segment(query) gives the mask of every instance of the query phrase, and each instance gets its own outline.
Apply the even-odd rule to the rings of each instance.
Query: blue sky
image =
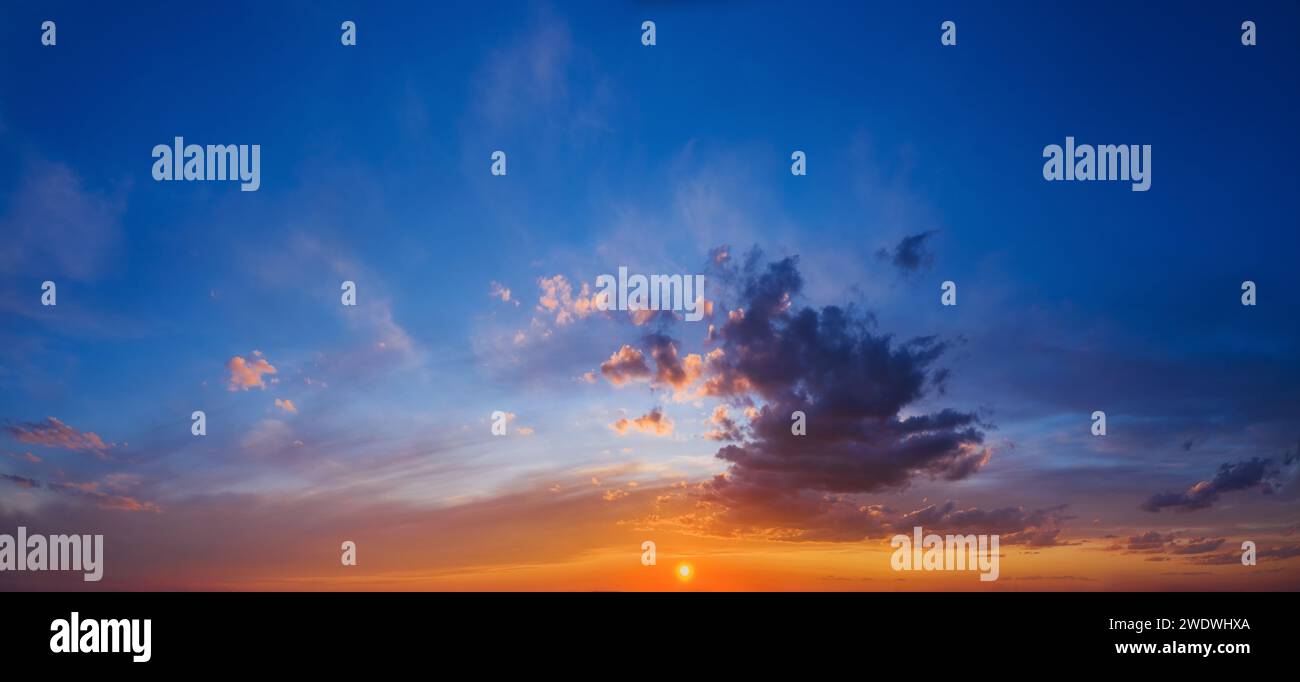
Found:
[[[700,481],[745,473],[707,437],[714,408],[782,403],[768,395],[680,397],[656,381],[620,386],[600,377],[600,365],[626,344],[650,354],[649,332],[668,334],[682,357],[710,352],[703,326],[593,316],[566,325],[538,299],[558,275],[574,290],[623,265],[641,273],[703,273],[713,248],[726,246],[734,264],[756,246],[764,264],[797,255],[796,308],[854,305],[881,338],[937,337],[948,380],[905,402],[897,418],[952,409],[979,415],[987,462],[971,477],[909,469],[904,485],[835,492],[905,513],[947,500],[978,509],[1070,507],[1054,528],[1079,541],[1149,531],[1234,539],[1244,526],[1283,536],[1296,518],[1293,459],[1300,448],[1295,195],[1297,8],[1289,2],[1201,8],[1181,19],[1162,3],[1059,7],[1041,3],[927,3],[921,7],[712,3],[235,4],[226,8],[133,10],[80,3],[5,8],[0,31],[0,229],[4,232],[0,342],[0,472],[34,481],[92,483],[118,496],[183,510],[205,496],[239,494],[294,500],[348,492],[372,501],[443,510],[577,477]],[[261,190],[244,193],[234,183],[154,182],[150,149],[179,135],[196,144],[261,144]],[[1092,144],[1151,144],[1152,189],[1133,193],[1126,183],[1045,183],[1042,150],[1069,137]],[[1269,459],[1268,494],[1234,487],[1206,510],[1145,512],[1138,506],[1153,494],[1182,490],[1253,457]],[[39,444],[49,417],[115,444],[96,457]],[[3,502],[10,516],[55,522],[62,499],[50,489]],[[659,407],[676,424],[671,436],[618,435],[609,425]],[[274,383],[232,391],[231,360],[255,361],[255,350],[277,369]],[[492,410],[509,411],[534,434],[502,443],[486,436]],[[924,263],[900,269],[883,256],[919,234]],[[1089,413],[1107,410],[1111,433],[1101,442],[1088,434]],[[196,442],[187,427],[192,409],[208,412],[210,436]],[[359,307],[339,306],[339,282],[357,281]],[[939,306],[940,281],[958,282],[959,306]],[[939,46],[940,21],[957,22],[958,46]],[[38,305],[44,279],[58,282],[58,307]],[[1239,305],[1241,281],[1257,282],[1260,305]],[[341,20],[357,22],[358,46],[339,45]],[[58,46],[41,46],[39,24],[57,20]],[[792,150],[808,152],[808,176],[789,174]],[[1242,47],[1239,24],[1257,21],[1259,45]],[[508,152],[508,176],[491,176],[489,154]],[[640,45],[640,22],[657,21],[657,46]],[[510,301],[492,297],[493,282],[511,290]],[[798,519],[762,519],[799,529]]]

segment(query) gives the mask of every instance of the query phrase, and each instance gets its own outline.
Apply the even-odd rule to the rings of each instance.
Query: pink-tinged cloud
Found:
[[[646,338],[650,354],[656,365],[652,382],[654,386],[671,388],[676,401],[694,400],[700,397],[736,395],[749,389],[748,382],[741,377],[727,374],[723,365],[725,350],[717,347],[705,355],[689,354],[683,357],[679,355],[677,343],[670,337],[660,334],[650,334]]]
[[[556,325],[563,326],[588,316],[598,311],[595,300],[595,296],[587,283],[583,283],[576,296],[572,286],[563,275],[556,275],[550,278],[542,277],[537,282],[541,291],[537,311],[553,316]]]
[[[291,399],[283,399],[276,398],[274,403],[276,407],[292,414],[298,414],[298,409]]]
[[[741,429],[735,420],[731,418],[725,405],[716,406],[709,419],[709,423],[713,425],[713,429],[704,435],[706,439],[720,441],[737,441],[741,439]]]
[[[101,510],[160,512],[160,508],[153,502],[145,501],[129,496],[103,492],[99,482],[60,482],[52,481],[44,483],[35,479],[5,474],[0,474],[0,480],[7,481],[26,490],[37,490],[42,489],[67,495],[73,498],[88,501]],[[105,485],[110,488],[119,487],[106,480]]]
[[[520,306],[520,302],[516,299],[512,300],[512,293],[509,288],[493,280],[490,287],[489,295],[506,303],[512,303],[516,306]]]
[[[233,357],[228,361],[226,368],[230,373],[228,384],[228,391],[248,390],[252,388],[265,389],[266,385],[264,375],[274,375],[277,371],[262,355],[260,351],[255,350],[249,359],[238,356]]]
[[[115,443],[107,443],[95,432],[81,432],[54,417],[47,417],[46,423],[26,423],[8,427],[7,432],[13,437],[21,442],[66,450],[90,452],[103,459],[107,450],[115,447]]]
[[[670,435],[673,431],[673,422],[663,414],[661,409],[656,408],[644,415],[631,420],[624,418],[619,419],[610,426],[620,436],[624,435],[633,430],[648,434],[657,437]]]
[[[161,513],[161,508],[153,502],[139,500],[130,496],[112,495],[104,493],[95,493],[96,504],[102,509],[120,511]]]
[[[606,361],[600,365],[601,374],[612,384],[616,386],[621,386],[634,381],[641,381],[649,379],[651,371],[645,360],[644,354],[631,346],[625,344]]]

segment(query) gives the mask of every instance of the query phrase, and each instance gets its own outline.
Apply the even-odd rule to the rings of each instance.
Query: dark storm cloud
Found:
[[[680,390],[697,385],[697,394],[752,408],[747,428],[724,430],[736,443],[719,448],[715,456],[731,464],[726,473],[701,486],[700,499],[719,528],[760,531],[781,539],[856,540],[888,530],[893,514],[879,505],[863,505],[854,495],[904,489],[917,477],[959,481],[972,475],[988,461],[991,452],[984,445],[985,424],[974,414],[949,408],[924,413],[909,409],[948,374],[936,365],[948,345],[932,336],[901,340],[875,330],[875,318],[854,306],[826,306],[819,309],[797,305],[804,285],[794,256],[769,263],[756,248],[739,265],[721,249],[710,254],[710,274],[725,321],[709,335],[717,346],[703,356],[681,357],[676,341],[661,333],[645,337],[646,352],[657,364],[655,383]],[[1012,532],[1034,532],[1018,539],[1023,543],[1054,544],[1056,529],[1011,522]],[[792,413],[805,413],[806,434],[792,434]],[[715,413],[714,425],[719,426],[726,415]]]
[[[719,386],[744,387],[763,402],[752,422],[748,441],[720,449],[716,456],[732,464],[727,476],[733,485],[795,490],[862,493],[904,488],[917,475],[956,480],[970,476],[989,459],[981,423],[974,414],[948,409],[932,413],[903,416],[900,411],[923,396],[934,364],[947,347],[932,336],[897,342],[891,335],[873,333],[871,320],[849,307],[797,308],[794,302],[804,285],[794,257],[751,269],[749,277],[740,277],[739,314],[730,316],[718,332],[722,356],[709,366]],[[797,410],[807,414],[807,435],[791,434],[791,414]]]

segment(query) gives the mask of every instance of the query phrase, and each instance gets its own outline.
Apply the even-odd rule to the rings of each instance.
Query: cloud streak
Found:
[[[1144,511],[1155,512],[1168,508],[1183,511],[1191,511],[1210,508],[1224,493],[1253,488],[1258,488],[1262,494],[1271,494],[1275,490],[1280,471],[1273,466],[1272,460],[1256,457],[1249,460],[1222,464],[1213,479],[1200,481],[1192,485],[1184,491],[1156,494],[1147,499],[1141,506]]]
[[[95,432],[82,432],[52,416],[44,422],[27,423],[6,427],[6,432],[20,442],[48,447],[81,452],[89,452],[101,458],[106,457],[106,452],[115,447],[115,444],[106,442]]]

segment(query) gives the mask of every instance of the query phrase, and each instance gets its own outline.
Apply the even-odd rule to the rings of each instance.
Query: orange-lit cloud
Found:
[[[491,281],[489,295],[506,303],[512,303],[516,306],[520,306],[520,302],[516,299],[512,299],[512,294],[511,290],[498,282]]]
[[[649,379],[651,371],[645,360],[644,354],[631,346],[625,344],[606,361],[600,365],[601,374],[612,384],[616,386],[621,386],[634,381],[640,381]]]
[[[48,417],[45,423],[27,423],[6,427],[6,431],[14,438],[21,442],[66,450],[91,452],[102,458],[107,450],[116,446],[112,443],[106,443],[100,436],[93,432],[82,432],[54,417]],[[34,457],[29,454],[28,459]],[[37,457],[34,461],[41,461]]]
[[[44,483],[35,479],[5,474],[0,474],[0,481],[6,481],[27,490],[45,490],[70,496],[75,499],[87,500],[98,509],[139,512],[159,512],[160,508],[155,503],[141,500],[130,496],[105,492],[101,490],[101,483],[92,481],[86,482],[67,482],[51,481]],[[115,483],[107,479],[103,485],[110,488],[116,488]]]
[[[629,431],[634,430],[654,436],[667,436],[673,432],[673,423],[658,407],[648,413],[634,419],[621,418],[612,424],[611,427],[619,436],[626,435]]]
[[[250,359],[238,356],[232,357],[227,363],[226,368],[230,373],[228,381],[228,391],[244,391],[254,388],[265,389],[266,385],[264,375],[275,375],[277,371],[262,355],[260,351],[254,350]]]
[[[537,280],[541,290],[537,311],[553,316],[556,325],[563,326],[588,316],[598,311],[595,302],[595,297],[587,283],[583,283],[575,296],[572,286],[563,275],[558,274],[552,277],[542,277]]]

